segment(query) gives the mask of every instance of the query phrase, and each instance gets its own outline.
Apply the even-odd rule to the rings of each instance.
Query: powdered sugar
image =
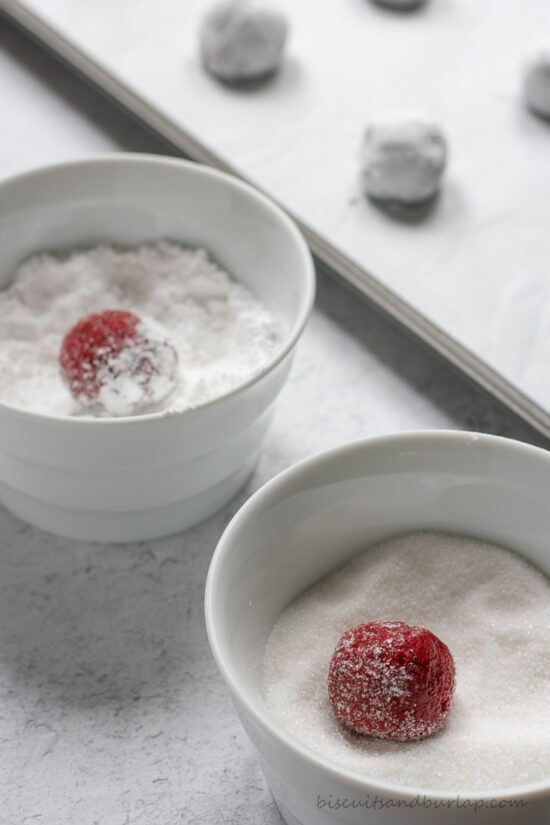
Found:
[[[465,792],[510,787],[550,777],[550,581],[515,554],[481,541],[433,533],[420,533],[397,538],[371,549],[300,596],[284,612],[273,629],[265,652],[263,681],[266,706],[280,725],[311,749],[348,768],[385,780],[416,787]],[[446,642],[456,664],[456,690],[446,728],[428,739],[406,743],[385,741],[348,732],[333,717],[327,690],[328,667],[335,645],[344,631],[364,621],[401,621],[426,627]]]
[[[68,329],[82,317],[109,309],[121,309],[134,312],[147,322],[159,325],[178,352],[177,387],[163,402],[139,412],[162,410],[173,412],[201,405],[233,389],[260,371],[274,354],[280,342],[278,321],[245,286],[237,282],[211,260],[205,250],[188,248],[166,240],[126,250],[104,245],[63,255],[39,254],[30,258],[20,266],[10,287],[0,293],[0,399],[28,411],[59,415],[80,415],[83,411],[72,398],[59,375],[58,355],[61,342]]]

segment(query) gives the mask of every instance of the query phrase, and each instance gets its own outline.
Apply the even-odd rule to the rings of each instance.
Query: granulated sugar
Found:
[[[515,554],[486,543],[459,537],[430,533],[419,533],[393,539],[369,550],[301,595],[280,617],[271,633],[265,653],[263,680],[265,701],[270,713],[282,727],[314,751],[343,766],[380,779],[421,788],[461,792],[504,788],[550,778],[550,580]],[[376,620],[404,622],[428,628],[448,645],[456,664],[456,689],[447,725],[442,732],[417,742],[402,743],[372,738],[346,731],[333,717],[327,692],[327,675],[332,652],[342,633],[359,623]]]
[[[276,351],[280,341],[278,321],[254,295],[210,260],[205,250],[184,247],[167,240],[126,250],[104,245],[63,255],[39,254],[31,257],[20,266],[10,287],[0,292],[0,399],[28,411],[57,415],[78,415],[86,412],[78,407],[61,379],[58,361],[59,348],[65,332],[82,317],[105,310],[122,309],[161,325],[178,353],[178,379],[175,391],[157,407],[140,411],[147,412],[162,409],[169,413],[201,405],[231,390],[261,370]]]

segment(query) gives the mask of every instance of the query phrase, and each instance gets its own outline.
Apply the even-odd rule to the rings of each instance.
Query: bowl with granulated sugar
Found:
[[[193,163],[155,156],[119,154],[88,158],[30,171],[0,182],[0,502],[23,519],[53,533],[83,540],[113,542],[144,540],[175,533],[209,516],[233,497],[252,472],[279,393],[289,373],[295,346],[304,328],[314,300],[314,269],[309,249],[293,221],[265,196],[229,175]],[[97,335],[110,323],[110,347],[125,328],[133,346],[111,352]],[[92,361],[86,329],[98,345]]]
[[[287,825],[331,825],[335,822],[376,825],[510,825],[517,822],[539,825],[550,821],[550,522],[547,494],[550,484],[550,454],[544,450],[505,438],[459,431],[425,431],[384,436],[351,443],[302,461],[268,482],[245,503],[227,527],[211,560],[205,595],[206,624],[212,653],[233,697],[238,716],[259,753],[260,766]],[[456,671],[454,691],[446,724],[430,735],[387,737],[349,730],[334,711],[329,685],[332,656],[349,630],[370,623],[398,623],[429,630],[449,647]],[[420,673],[418,660],[411,660],[412,671],[361,665],[353,658],[348,685],[360,671],[358,703],[378,685],[378,699],[388,705],[409,694],[408,673]],[[408,703],[411,722],[417,719],[415,704]]]

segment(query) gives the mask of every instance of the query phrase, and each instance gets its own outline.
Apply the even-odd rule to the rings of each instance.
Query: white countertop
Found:
[[[299,459],[345,441],[395,431],[431,428],[473,429],[527,439],[529,433],[500,413],[330,279],[321,277],[315,309],[300,344],[288,385],[283,391],[254,476],[240,495],[218,514],[190,531],[159,541],[119,546],[95,545],[59,539],[30,527],[0,507],[0,825],[85,825],[220,825],[280,825],[281,821],[257,764],[254,750],[242,730],[210,654],[203,624],[203,589],[210,557],[223,528],[249,494],[274,474]],[[0,28],[0,82],[4,114],[0,139],[0,173],[4,175],[47,162],[107,151],[160,151],[159,146],[7,27]]]

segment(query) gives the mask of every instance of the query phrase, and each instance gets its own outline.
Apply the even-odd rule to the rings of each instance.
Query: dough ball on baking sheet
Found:
[[[204,66],[212,75],[226,82],[237,82],[258,79],[271,74],[279,67],[288,31],[288,26],[285,16],[276,9],[260,2],[252,2],[248,0],[230,0],[221,3],[212,8],[203,19],[200,31],[200,50]]]
[[[441,128],[425,114],[407,111],[396,110],[386,112],[371,121],[366,130],[363,138],[361,171],[365,190],[368,196],[376,200],[406,204],[420,204],[433,198],[438,190],[446,162],[447,152],[447,143]]]
[[[372,0],[377,5],[398,10],[408,10],[416,8],[424,4],[426,0]]]
[[[526,104],[531,110],[545,118],[550,118],[550,46],[540,49],[530,57],[526,64],[523,79],[523,90],[524,100]]]

